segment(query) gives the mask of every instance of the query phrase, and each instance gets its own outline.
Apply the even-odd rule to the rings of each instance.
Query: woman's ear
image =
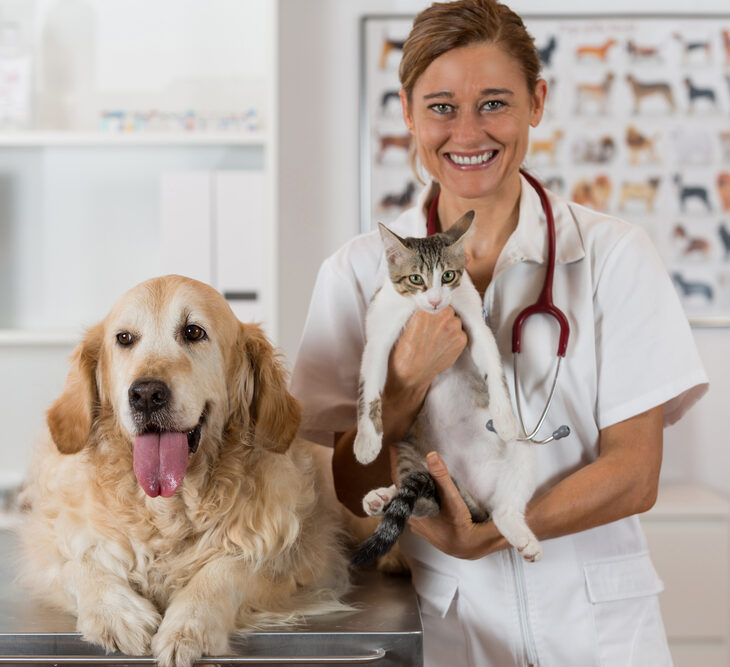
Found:
[[[530,121],[531,127],[537,127],[541,121],[544,112],[548,89],[547,82],[543,79],[539,79],[536,84],[535,91],[532,97],[532,105]]]
[[[413,135],[414,128],[413,117],[408,98],[406,91],[402,88],[399,92],[400,101],[401,101],[403,119],[406,126],[409,131]]]
[[[71,365],[63,391],[47,412],[47,422],[53,441],[62,454],[71,454],[79,452],[88,441],[95,413],[99,400],[96,378],[96,373],[101,349],[103,333],[103,324],[98,324],[87,332],[83,340],[74,351],[71,360]]]
[[[240,324],[237,347],[239,358],[236,363],[238,378],[233,379],[235,396],[232,402],[232,410],[248,414],[250,427],[254,440],[254,444],[279,453],[286,451],[296,435],[299,427],[301,411],[298,403],[288,391],[285,371],[277,354],[259,326],[254,324]]]

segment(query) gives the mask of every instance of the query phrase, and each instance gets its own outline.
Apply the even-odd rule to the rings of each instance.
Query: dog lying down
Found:
[[[154,655],[160,665],[185,667],[202,656],[228,654],[230,633],[348,608],[338,601],[348,588],[348,572],[340,528],[341,511],[331,489],[331,474],[315,465],[312,445],[296,438],[300,408],[288,392],[280,363],[258,325],[239,323],[221,295],[211,287],[183,277],[169,276],[144,282],[125,294],[102,322],[90,329],[75,351],[65,388],[47,413],[49,435],[37,450],[23,498],[27,511],[21,535],[25,561],[22,578],[51,604],[76,615],[78,631],[89,641],[129,655]]]

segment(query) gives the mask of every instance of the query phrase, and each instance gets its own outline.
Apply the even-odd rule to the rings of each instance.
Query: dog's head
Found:
[[[299,406],[287,391],[284,371],[270,343],[257,325],[239,323],[223,297],[214,289],[202,283],[178,276],[168,276],[143,282],[124,295],[102,322],[90,329],[72,356],[72,365],[63,392],[48,411],[47,422],[54,442],[61,453],[72,454],[97,443],[96,427],[102,422],[112,424],[116,435],[131,447],[135,475],[148,496],[171,496],[182,481],[190,462],[200,450],[211,460],[228,433],[243,446],[255,446],[283,453],[292,441],[299,425]]]

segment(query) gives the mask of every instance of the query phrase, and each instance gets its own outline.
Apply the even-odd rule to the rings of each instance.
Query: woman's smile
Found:
[[[463,153],[449,152],[445,153],[445,158],[452,162],[455,168],[463,170],[473,170],[482,169],[488,167],[499,152],[495,149],[476,153]]]

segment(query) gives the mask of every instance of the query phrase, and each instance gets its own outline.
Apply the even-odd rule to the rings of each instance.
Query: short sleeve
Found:
[[[333,433],[346,431],[356,423],[360,359],[364,346],[364,322],[367,305],[353,275],[331,258],[323,263],[318,274],[291,379],[291,391],[303,407],[303,415],[300,433],[303,437],[327,446],[333,446]]]
[[[707,391],[708,383],[690,327],[672,283],[660,258],[645,232],[640,227],[632,226],[608,253],[595,283],[596,346],[598,377],[598,427],[604,428],[663,404],[665,426],[674,423]]]

